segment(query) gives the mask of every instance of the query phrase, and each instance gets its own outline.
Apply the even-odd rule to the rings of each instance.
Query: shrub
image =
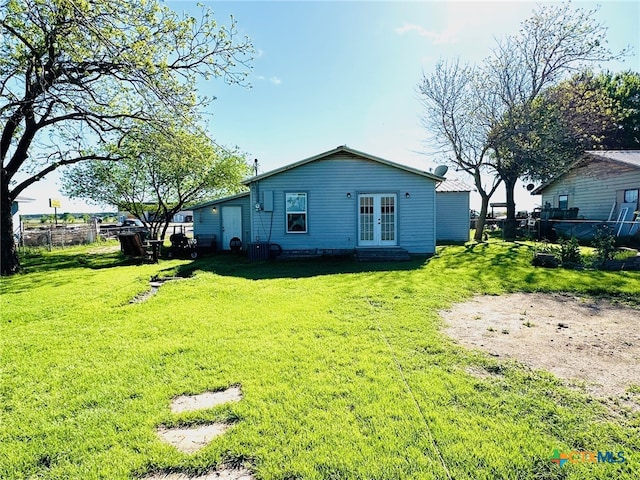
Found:
[[[582,264],[582,259],[579,246],[578,240],[574,237],[570,239],[561,239],[559,243],[560,245],[560,249],[559,254],[562,265],[566,267],[577,266]]]
[[[616,239],[609,227],[605,226],[598,229],[592,244],[596,250],[595,261],[601,263],[614,258],[616,251]]]

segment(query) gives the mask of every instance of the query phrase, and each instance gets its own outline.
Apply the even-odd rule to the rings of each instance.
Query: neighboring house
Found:
[[[455,180],[451,180],[447,179],[436,186],[436,239],[438,243],[455,242],[465,242],[469,240],[470,236],[470,220],[469,216],[470,208],[470,194],[471,188],[462,182]]]
[[[639,210],[640,172],[640,150],[628,150],[626,151],[586,151],[585,155],[571,165],[565,172],[548,182],[532,190],[532,195],[542,195],[541,204],[544,210],[555,209],[561,212],[577,208],[577,218],[592,220],[633,220],[635,211]]]
[[[176,223],[189,223],[193,222],[193,211],[191,210],[185,210],[177,213],[173,216],[171,222]]]
[[[21,221],[19,213],[19,205],[22,203],[30,203],[36,200],[35,199],[26,197],[22,197],[18,196],[12,203],[11,209],[14,234],[15,238],[20,238],[22,230],[21,227]]]
[[[214,244],[216,250],[230,250],[230,243],[232,239],[237,238],[241,240],[243,247],[251,241],[251,213],[249,191],[239,194],[203,203],[192,207],[193,215],[193,231],[199,245],[208,247]]]

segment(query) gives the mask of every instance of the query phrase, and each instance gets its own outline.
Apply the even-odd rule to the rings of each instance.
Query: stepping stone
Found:
[[[213,471],[201,476],[191,477],[185,474],[180,473],[158,474],[144,477],[143,480],[255,480],[255,478],[247,469],[224,469]]]
[[[236,402],[242,400],[242,394],[239,386],[235,386],[223,391],[213,392],[207,392],[197,395],[183,395],[175,398],[171,404],[171,413],[177,413],[206,409],[229,402]]]
[[[211,424],[185,428],[172,428],[160,427],[157,431],[158,435],[165,441],[184,453],[192,453],[197,451],[209,444],[214,438],[224,433],[231,425],[224,423],[213,423]]]

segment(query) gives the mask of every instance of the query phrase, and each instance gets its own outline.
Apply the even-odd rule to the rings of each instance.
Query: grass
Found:
[[[640,299],[640,276],[636,273],[531,268],[529,245],[498,242],[441,248],[435,258],[394,264],[363,264],[341,260],[250,264],[239,258],[220,256],[193,261],[162,261],[157,265],[129,265],[115,253],[93,254],[91,247],[32,253],[23,258],[26,273],[1,280],[0,479],[131,479],[153,472],[201,473],[223,463],[247,464],[260,479],[572,479],[637,478],[640,468],[640,415],[613,417],[601,403],[562,386],[554,376],[458,347],[441,332],[438,311],[475,294],[500,294],[511,291],[564,291],[612,297],[626,303]],[[213,421],[234,422],[232,429],[195,454],[185,455],[159,441],[154,429],[159,425],[193,425]],[[195,413],[170,414],[169,403],[177,395],[218,389],[240,383],[244,400]],[[626,463],[555,465],[548,460],[554,449],[625,452]],[[129,301],[148,289],[149,278],[176,275],[190,277],[162,285],[157,294],[140,304]],[[481,369],[490,374],[487,379],[471,376],[469,369]]]

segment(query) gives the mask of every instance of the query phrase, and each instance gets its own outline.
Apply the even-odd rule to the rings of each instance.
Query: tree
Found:
[[[508,37],[498,44],[493,57],[487,60],[484,65],[485,87],[494,91],[500,100],[501,106],[493,120],[493,126],[489,140],[495,154],[493,167],[504,183],[506,191],[507,219],[505,226],[505,238],[514,239],[516,225],[514,191],[517,180],[531,171],[531,158],[535,156],[539,143],[529,141],[537,120],[530,122],[534,113],[534,103],[546,88],[556,84],[570,73],[595,63],[621,58],[627,51],[613,54],[606,45],[606,28],[594,19],[595,10],[573,9],[569,2],[561,5],[538,8],[531,17],[522,24],[519,34]]]
[[[584,150],[591,149],[640,149],[640,73],[629,71],[616,73],[604,72],[596,74],[588,70],[577,74],[546,91],[543,96],[544,102],[551,104],[559,111],[564,122]]]
[[[127,211],[143,222],[150,230],[150,237],[164,239],[171,218],[187,206],[207,198],[238,192],[241,179],[248,175],[250,170],[245,158],[235,150],[231,151],[217,146],[200,130],[189,131],[182,127],[165,127],[159,130],[151,125],[141,125],[125,138],[121,144],[109,146],[123,159],[117,162],[96,160],[75,165],[64,178],[63,191],[68,197],[90,199],[96,203],[117,205],[119,209]]]
[[[20,268],[12,231],[11,203],[26,188],[61,166],[97,159],[117,160],[118,156],[106,155],[96,147],[123,138],[134,121],[156,122],[166,110],[181,116],[211,100],[194,96],[196,80],[200,77],[222,77],[229,84],[243,84],[252,47],[248,39],[237,40],[236,24],[218,27],[210,10],[203,8],[200,19],[179,15],[156,0],[0,0],[0,30],[3,40],[0,47],[0,158],[2,165],[0,183],[1,275],[13,274]]]
[[[492,99],[486,95],[478,95],[477,73],[475,69],[461,64],[457,61],[450,64],[442,61],[436,65],[434,73],[429,76],[424,75],[417,88],[424,108],[423,126],[434,134],[434,143],[449,156],[449,161],[457,168],[468,173],[473,177],[476,188],[481,197],[481,210],[476,221],[475,240],[481,242],[490,199],[500,183],[500,179],[494,177],[490,186],[485,187],[484,180],[491,151],[488,141],[488,124],[481,114],[491,108]]]

